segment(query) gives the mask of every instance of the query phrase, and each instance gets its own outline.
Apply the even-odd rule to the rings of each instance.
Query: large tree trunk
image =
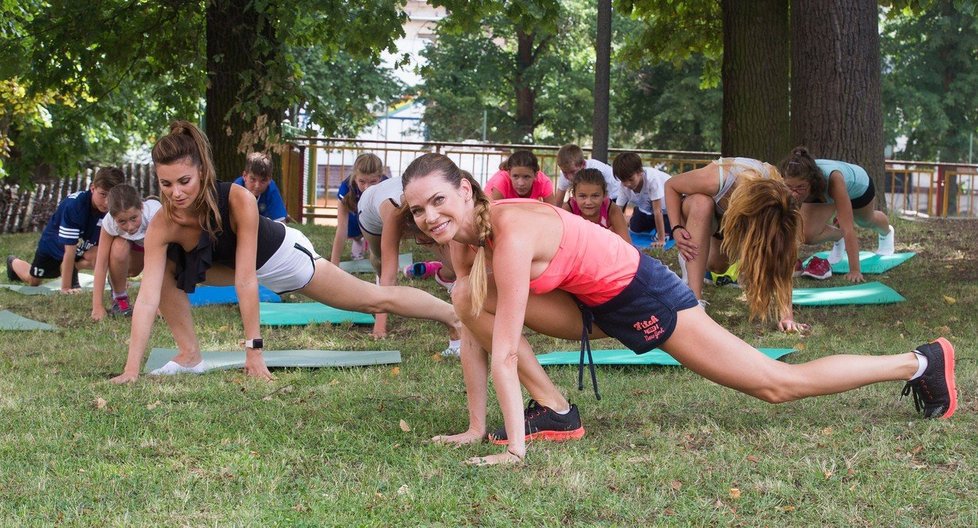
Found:
[[[722,68],[723,102],[721,150],[723,156],[743,156],[776,163],[789,152],[789,33],[788,6],[784,0],[723,0],[721,5],[723,20],[723,57]]]
[[[593,133],[591,158],[606,162],[608,158],[610,101],[610,58],[612,25],[611,18],[612,4],[611,0],[598,0],[597,7],[596,54],[593,121],[592,125]]]
[[[268,90],[263,85],[268,67],[282,60],[274,26],[266,14],[256,11],[251,0],[208,0],[206,14],[206,43],[208,82],[206,91],[205,130],[211,143],[218,180],[234,180],[243,170],[246,153],[258,150],[267,150],[266,139],[277,132],[284,111],[261,103],[263,93]],[[258,109],[246,111],[240,103],[249,103],[248,107]],[[246,78],[241,72],[250,72]]]
[[[516,72],[514,78],[514,85],[516,100],[516,126],[518,137],[511,138],[514,143],[533,143],[535,126],[535,99],[536,91],[527,78],[527,71],[532,67],[535,60],[534,47],[536,32],[528,32],[522,28],[517,30]]]
[[[881,65],[878,26],[878,3],[874,0],[792,0],[791,28],[794,39],[792,48],[791,113],[791,136],[794,144],[807,146],[813,156],[852,162],[865,168],[876,184],[878,206],[885,207],[883,180],[884,172],[884,146],[880,78]]]

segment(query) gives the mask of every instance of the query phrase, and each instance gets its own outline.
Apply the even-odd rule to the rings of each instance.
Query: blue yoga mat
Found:
[[[649,365],[680,366],[680,363],[664,351],[657,349],[644,354],[637,354],[627,349],[603,349],[592,351],[592,356],[596,365]],[[541,365],[579,365],[580,351],[560,351],[535,356]],[[793,349],[771,348],[763,348],[758,350],[772,359],[778,359],[794,351]]]
[[[212,286],[202,285],[196,287],[195,293],[188,294],[191,306],[199,306],[221,304],[237,304],[238,301],[235,286]],[[266,287],[259,285],[258,291],[259,301],[262,302],[281,303],[281,297]]]
[[[792,304],[798,306],[860,305],[869,304],[886,304],[902,302],[907,299],[891,288],[879,282],[870,282],[848,286],[823,288],[804,288],[794,289],[792,293]]]
[[[881,256],[871,252],[865,251],[860,251],[859,255],[860,269],[861,273],[868,274],[881,274],[905,262],[917,254],[913,252],[896,253],[888,256]],[[849,264],[846,256],[842,260],[832,265],[831,269],[834,274],[845,274],[849,272]],[[828,258],[830,252],[824,251],[813,255],[824,259]],[[808,260],[804,263],[807,265]]]
[[[656,236],[655,230],[650,232],[638,233],[629,230],[628,232],[631,239],[632,245],[640,249],[647,248],[651,246],[653,240]],[[675,241],[671,238],[665,241],[664,250],[668,250],[675,246]]]

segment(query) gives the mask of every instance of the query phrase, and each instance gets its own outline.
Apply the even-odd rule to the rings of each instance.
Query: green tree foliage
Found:
[[[484,117],[486,121],[486,140],[505,142],[563,142],[586,136],[590,128],[593,78],[593,46],[589,31],[593,22],[593,6],[583,1],[536,0],[523,2],[489,0],[478,2],[452,1],[435,2],[448,7],[450,14],[439,26],[437,43],[423,51],[428,64],[422,70],[423,84],[418,87],[420,97],[427,105],[424,121],[433,140],[481,139]]]
[[[432,140],[482,139],[483,116],[487,122],[487,140],[502,142],[533,141],[539,143],[589,142],[593,109],[595,12],[593,2],[557,1],[561,10],[556,18],[558,31],[546,54],[542,53],[524,78],[533,80],[535,99],[533,137],[527,137],[517,125],[516,44],[505,36],[514,34],[514,23],[499,13],[510,3],[483,1],[466,6],[449,5],[453,18],[439,28],[439,42],[424,52],[428,62],[422,73],[425,81],[418,91],[427,105],[424,121]],[[719,149],[720,91],[702,80],[717,76],[710,72],[710,60],[701,53],[689,53],[675,60],[661,61],[650,54],[632,53],[628,39],[641,31],[644,22],[615,14],[614,22],[610,126],[611,145],[618,148]]]
[[[134,147],[146,148],[173,118],[201,121],[204,111],[217,112],[217,124],[208,133],[232,137],[229,148],[215,148],[215,157],[239,156],[238,149],[269,149],[280,139],[279,118],[301,114],[328,134],[351,131],[366,121],[358,104],[391,97],[390,76],[374,74],[381,50],[390,49],[401,32],[404,0],[294,0],[249,0],[220,20],[226,39],[248,43],[248,49],[235,48],[208,55],[205,42],[207,16],[219,8],[227,8],[234,0],[169,0],[161,3],[123,0],[22,0],[0,0],[0,78],[10,85],[0,101],[0,136],[8,147],[3,170],[25,181],[47,164],[68,173],[82,161],[117,162],[124,152]],[[205,93],[220,73],[225,75],[222,93]]]
[[[887,144],[894,145],[898,136],[906,136],[907,144],[900,158],[968,162],[971,137],[978,129],[978,21],[975,16],[974,5],[966,2],[937,2],[915,9],[892,10],[883,24],[884,36],[882,43],[883,65],[883,91]]]

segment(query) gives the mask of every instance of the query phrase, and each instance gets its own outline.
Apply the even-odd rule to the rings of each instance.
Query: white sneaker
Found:
[[[451,358],[460,358],[460,347],[454,347],[450,345],[440,353],[442,357]]]
[[[169,361],[162,367],[153,370],[148,374],[153,376],[185,374],[199,374],[204,373],[206,369],[204,361],[203,360],[195,366],[189,367],[185,367],[173,361]]]
[[[353,260],[360,260],[365,257],[366,241],[362,239],[353,239],[351,245],[351,256]]]
[[[686,264],[686,261],[680,252],[678,255],[678,260],[681,271],[681,278],[682,282],[688,284],[687,280],[688,276]]]
[[[844,237],[840,239],[834,243],[831,250],[827,260],[831,264],[835,264],[841,261],[844,257],[846,253]]]
[[[878,248],[876,252],[877,255],[886,256],[893,255],[895,252],[895,242],[894,229],[892,225],[890,225],[887,235],[878,236]]]
[[[699,305],[699,307],[706,311],[706,307],[710,304],[709,302],[703,299],[698,299],[697,301]]]

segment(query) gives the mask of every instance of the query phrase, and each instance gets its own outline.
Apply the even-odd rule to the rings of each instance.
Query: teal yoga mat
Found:
[[[57,330],[58,328],[49,324],[26,318],[6,310],[0,311],[0,330],[16,330],[20,331],[27,330]]]
[[[866,283],[839,287],[794,289],[792,293],[792,304],[798,306],[860,305],[869,304],[886,304],[902,302],[907,299],[891,288],[879,282]]]
[[[339,267],[344,271],[351,273],[374,273],[374,270],[369,260],[370,259],[358,259],[360,260],[346,261],[341,262]],[[399,254],[398,263],[398,270],[402,269],[413,264],[413,256],[410,252],[403,254]]]
[[[6,288],[24,295],[51,295],[60,291],[61,285],[61,278],[57,278],[43,283],[38,286],[31,286],[24,284],[0,284],[0,287]],[[91,290],[94,282],[94,276],[89,274],[79,273],[79,283],[84,290]]]
[[[591,351],[595,365],[652,365],[677,366],[681,364],[671,356],[660,349],[656,349],[644,354],[636,354],[632,351],[627,349],[604,349]],[[559,351],[536,356],[541,365],[579,365],[580,351]],[[783,349],[761,348],[761,352],[774,359],[778,359],[794,351],[793,349]]]
[[[264,351],[263,356],[268,367],[295,367],[299,368],[342,367],[398,364],[401,360],[399,351],[338,351],[316,350],[280,350],[276,351]],[[202,355],[207,371],[243,368],[245,359],[245,350],[234,351],[203,351]],[[153,348],[144,368],[146,373],[163,366],[176,355],[177,349]]]
[[[895,253],[894,255],[882,256],[866,251],[859,252],[860,271],[865,274],[881,274],[907,261],[917,254],[913,252]],[[831,266],[833,274],[845,274],[849,272],[849,265],[847,257],[843,257],[843,259]],[[812,255],[822,258],[827,259],[829,255],[829,251],[823,251]]]
[[[341,310],[317,302],[301,303],[272,303],[260,302],[260,324],[268,326],[287,326],[306,325],[316,323],[326,323],[339,324],[343,323],[362,324],[374,324],[374,318],[371,314]]]

